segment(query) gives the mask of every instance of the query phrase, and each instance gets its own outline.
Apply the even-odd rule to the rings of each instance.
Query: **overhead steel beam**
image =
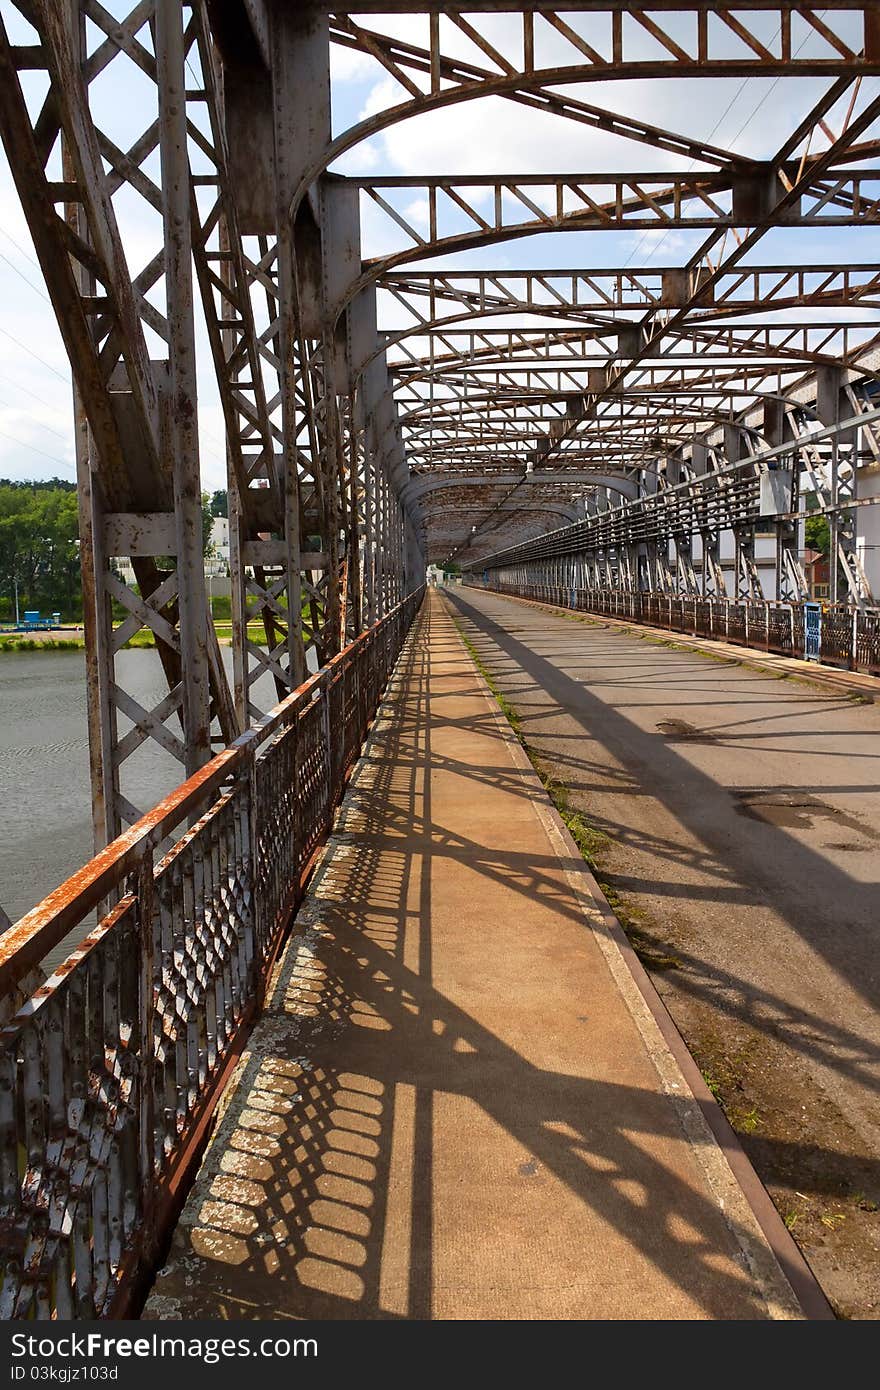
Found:
[[[680,0],[493,3],[284,4],[282,0],[141,0],[109,10],[92,0],[9,0],[15,32],[0,45],[0,120],[10,163],[74,373],[95,834],[103,840],[138,812],[130,758],[148,739],[195,771],[216,742],[225,742],[418,584],[426,544],[471,556],[546,527],[558,508],[576,507],[580,525],[610,526],[631,506],[652,519],[646,536],[624,538],[603,571],[628,585],[649,571],[667,585],[723,584],[718,559],[725,526],[736,550],[736,592],[756,590],[755,538],[770,447],[787,446],[793,474],[831,519],[837,597],[862,604],[870,591],[858,518],[872,506],[880,441],[874,410],[880,389],[880,262],[856,259],[880,219],[880,12],[875,4]],[[379,135],[418,115],[480,107],[492,98],[582,131],[588,172],[474,169],[404,175],[382,168]],[[798,105],[774,148],[702,139],[705,106],[682,107],[681,131],[642,118],[630,93],[643,80],[740,83],[753,75],[775,84],[810,77],[811,109]],[[196,322],[203,317],[221,404],[230,506],[233,672],[231,689],[209,615],[202,572]],[[666,266],[618,249],[605,267],[485,269],[490,244],[566,232],[614,239],[684,232],[686,253],[665,244]],[[145,628],[156,640],[165,686],[152,708],[140,707],[122,678],[121,646]],[[335,45],[372,72],[375,109],[347,124],[332,104],[331,53]],[[798,586],[796,510],[776,510],[777,575]],[[123,81],[135,69],[144,100],[125,122],[98,97],[107,76]],[[836,229],[842,250],[835,266],[797,252],[807,229]],[[380,164],[353,178],[334,171],[367,140]],[[603,171],[588,142],[597,135],[621,150],[620,167]],[[702,577],[686,526],[710,495],[698,524]],[[783,231],[792,256],[763,252],[766,237]],[[137,588],[121,583],[113,564],[130,558]],[[139,235],[124,207],[149,209]],[[404,36],[397,14],[425,17]],[[816,428],[858,422],[821,439]],[[383,223],[381,246],[366,240]]]

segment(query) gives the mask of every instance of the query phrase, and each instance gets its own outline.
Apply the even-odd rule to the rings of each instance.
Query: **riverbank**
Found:
[[[26,632],[10,629],[0,631],[0,652],[8,651],[13,652],[47,650],[51,651],[84,649],[84,632],[81,626],[62,627],[49,630]]]
[[[0,631],[0,654],[7,653],[45,651],[71,651],[84,650],[85,644],[82,626],[27,633],[15,631]],[[124,644],[124,649],[154,649],[156,645],[154,636],[150,631],[141,630]],[[215,630],[220,646],[232,646],[232,622],[215,621]],[[259,643],[262,630],[261,623],[251,623],[249,627],[249,636]]]

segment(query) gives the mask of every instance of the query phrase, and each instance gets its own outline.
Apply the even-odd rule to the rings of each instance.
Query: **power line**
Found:
[[[728,143],[733,146],[745,131],[758,112],[771,95],[782,79],[781,73],[772,83],[736,134]],[[735,103],[749,82],[754,81],[754,77],[747,77],[742,82],[720,118],[707,138],[706,143],[711,141]],[[626,264],[630,263],[651,232],[649,231],[643,235]],[[800,53],[812,36],[809,32],[796,50],[794,56]],[[670,235],[668,230],[661,237],[654,248],[655,252]],[[827,11],[822,11],[818,17],[820,20],[825,18]],[[781,32],[780,26],[771,42],[774,42]],[[692,160],[688,172],[693,170],[696,160]]]
[[[742,81],[722,114],[709,134],[706,138],[706,144],[710,143],[744,90],[752,78],[746,77]],[[625,265],[629,265],[643,244],[652,233],[649,229],[641,238]],[[692,159],[687,172],[691,172],[698,160]],[[668,234],[666,233],[657,244],[658,248]],[[777,33],[777,38],[781,28]]]
[[[33,357],[54,374],[61,380],[68,384],[68,379],[60,372],[44,359],[2,327],[0,327],[0,332],[17,346]]]
[[[47,295],[16,266],[4,253],[0,252],[0,258],[31,288],[47,303],[51,303]]]
[[[41,269],[38,263],[4,227],[0,226],[0,233],[18,250],[21,255],[39,270]]]
[[[753,111],[733,138],[733,144],[741,136],[754,117],[775,89],[781,80],[781,74],[771,84]],[[806,39],[800,47],[802,48],[806,42]],[[797,49],[795,56],[801,50]]]
[[[17,392],[22,392],[29,396],[36,401],[42,406],[46,405],[45,397],[39,395],[35,392],[17,382],[7,375],[0,374],[0,379],[10,386]]]
[[[69,437],[40,421],[34,421],[38,426],[51,433],[67,444]],[[15,403],[9,401],[0,396],[0,403],[10,409],[17,409]]]
[[[775,89],[781,80],[782,74],[779,74],[771,84],[751,114],[734,137],[732,143],[739,139],[751,121]],[[812,32],[808,32],[806,36],[796,50],[794,56],[800,53],[812,36]],[[820,21],[825,19],[827,11],[823,10],[817,17]]]
[[[69,462],[61,460],[30,444],[5,431],[0,430],[0,436],[7,439],[16,444],[42,456],[64,468],[73,469],[74,465]]]

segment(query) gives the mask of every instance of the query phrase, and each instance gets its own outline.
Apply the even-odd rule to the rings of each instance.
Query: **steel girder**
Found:
[[[859,231],[880,222],[880,14],[874,3],[743,0],[731,9],[700,0],[579,0],[547,6],[478,0],[455,10],[431,0],[289,4],[276,0],[8,0],[10,30],[0,43],[2,135],[74,371],[96,836],[100,844],[138,811],[123,765],[149,739],[196,772],[215,742],[227,740],[405,594],[430,557],[473,562],[573,517],[586,564],[621,583],[719,590],[721,533],[734,536],[737,592],[758,584],[753,555],[757,521],[775,530],[784,584],[799,590],[799,493],[828,513],[840,592],[863,604],[870,594],[856,535],[880,458],[876,421],[880,264],[857,256]],[[375,173],[376,138],[411,119],[493,99],[613,143],[623,168],[580,172]],[[789,129],[758,157],[639,114],[638,83],[812,79],[810,104],[793,105]],[[211,359],[222,413],[229,487],[233,657],[229,682],[207,609],[202,569],[196,361]],[[500,242],[607,245],[630,235],[676,234],[682,249],[662,268],[614,254],[564,268],[485,269],[487,248]],[[118,651],[142,627],[154,634],[167,690],[150,710],[125,690]],[[334,48],[381,78],[363,115],[341,120],[330,72]],[[763,254],[766,238],[830,232],[852,238],[852,257]],[[107,115],[101,88],[117,73],[133,74],[145,93],[139,129]],[[793,482],[768,523],[758,515],[782,446]],[[345,176],[334,167],[365,147],[369,173]],[[113,572],[118,557],[132,558],[137,592]],[[644,535],[619,531],[637,507]],[[130,206],[146,214],[134,236]]]
[[[340,241],[348,241],[348,279],[360,272],[356,221],[329,193],[301,234],[286,214],[303,165],[329,143],[329,49],[325,21],[293,19],[279,5],[270,22],[271,61],[255,71],[253,45],[236,54],[217,8],[196,0],[146,0],[106,7],[97,0],[24,0],[7,5],[0,43],[2,136],[72,367],[75,396],[95,841],[99,848],[141,813],[134,755],[149,740],[194,774],[212,753],[303,679],[311,652],[318,663],[400,599],[418,576],[420,536],[415,515],[399,501],[404,468],[394,412],[365,446],[364,410],[351,381],[354,332],[342,342],[321,295],[330,268],[341,272]],[[230,508],[233,674],[229,681],[208,609],[204,574],[196,374],[197,352],[213,362],[224,423]],[[144,629],[156,643],[167,691],[147,709],[127,690],[121,649]],[[258,90],[264,202],[258,206],[238,175],[236,157],[245,103]],[[131,112],[108,114],[105,92],[136,84],[138,129],[131,134]],[[124,585],[115,565],[130,558],[138,587]],[[375,349],[375,332],[358,348],[364,361]]]
[[[441,5],[393,5],[390,12],[425,16],[420,40],[360,5],[331,15],[332,41],[368,56],[393,80],[388,106],[336,136],[330,159],[414,116],[492,95],[637,143],[659,162],[640,171],[569,174],[365,175],[354,180],[366,208],[398,242],[367,260],[351,291],[372,283],[399,313],[384,342],[393,366],[411,466],[417,470],[581,467],[612,447],[624,472],[657,470],[657,461],[698,450],[714,460],[726,425],[736,421],[756,448],[781,428],[791,432],[790,409],[803,404],[804,378],[840,368],[862,402],[876,343],[871,266],[811,266],[753,267],[755,247],[775,227],[869,226],[877,216],[877,94],[877,13],[873,6],[753,5],[721,10],[711,5],[563,5],[511,14],[502,40],[490,17],[506,6],[473,4],[463,13],[441,14]],[[575,84],[724,76],[792,77],[799,73],[828,79],[825,90],[774,150],[761,160],[578,98]],[[503,270],[486,294],[488,272],[423,268],[426,258],[554,231],[623,233],[634,227],[691,230],[699,244],[682,265],[656,272],[653,293],[645,271],[587,271],[565,291],[551,272]],[[312,166],[297,196],[320,183],[326,163]],[[834,307],[859,313],[849,324],[824,318]],[[512,400],[543,398],[539,409],[511,409]],[[670,153],[692,161],[686,171],[662,163]],[[507,318],[506,334],[490,321]],[[418,260],[418,270],[394,269]]]
[[[769,479],[778,504],[771,510],[774,526],[796,525],[803,516],[798,504],[798,462],[801,458],[818,494],[826,496],[825,514],[840,527],[843,516],[873,504],[874,498],[857,498],[853,493],[856,465],[851,436],[857,428],[876,428],[880,419],[880,408],[860,411],[821,430],[759,453],[735,463],[723,462],[700,473],[681,478],[666,472],[641,497],[615,506],[594,504],[585,520],[482,557],[479,568],[503,580],[516,574],[516,582],[533,582],[538,574],[546,576],[548,563],[559,557],[584,557],[600,574],[620,580],[625,557],[651,550],[655,563],[662,550],[665,564],[647,587],[670,592],[724,592],[724,588],[699,584],[692,570],[680,564],[694,537],[729,532],[735,537],[734,597],[760,597],[751,550],[755,527],[764,513],[765,481]],[[865,580],[855,550],[846,544],[840,528],[835,538],[839,559],[860,607],[871,595],[862,590]],[[805,598],[801,568],[777,553],[777,598]],[[676,582],[666,566],[671,542],[681,571]],[[842,476],[833,495],[828,473],[835,465]],[[717,556],[703,547],[717,581]],[[850,438],[847,462],[840,458],[844,440]]]

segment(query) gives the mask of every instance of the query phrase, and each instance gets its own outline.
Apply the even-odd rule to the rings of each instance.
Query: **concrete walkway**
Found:
[[[725,1154],[707,1127],[708,1095],[695,1096],[630,965],[618,929],[476,672],[441,596],[430,593],[275,978],[266,1012],[257,1024],[144,1316],[149,1318],[738,1319],[804,1315],[779,1264],[793,1257],[783,1228],[757,1224],[763,1193],[738,1151]]]

